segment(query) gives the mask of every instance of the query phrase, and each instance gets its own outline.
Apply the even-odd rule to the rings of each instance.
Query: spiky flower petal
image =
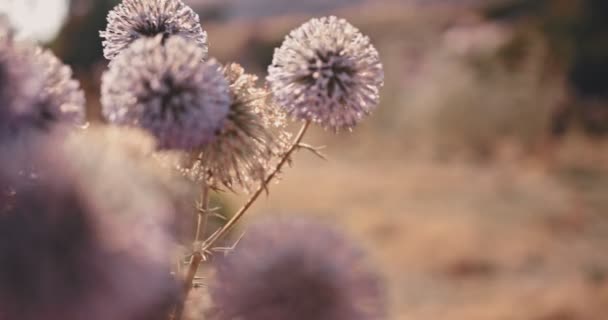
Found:
[[[298,320],[360,320],[383,319],[384,299],[378,277],[366,267],[361,252],[339,234],[332,230],[310,222],[296,220],[291,222],[286,220],[262,224],[249,228],[235,250],[226,257],[221,257],[215,262],[216,278],[210,289],[211,298],[217,311],[217,319],[266,320],[281,320],[285,319]]]
[[[176,35],[186,38],[198,45],[206,56],[208,49],[206,32],[202,30],[198,15],[180,0],[124,0],[109,13],[107,18],[108,22],[107,29],[99,34],[105,39],[103,43],[104,49],[104,56],[110,61],[137,39],[161,35],[165,38]]]
[[[178,292],[174,281],[169,274],[169,264],[173,238],[172,231],[175,210],[165,191],[166,182],[149,171],[141,148],[134,148],[136,141],[123,143],[129,136],[124,134],[111,141],[105,141],[97,131],[83,133],[79,131],[68,137],[63,136],[45,135],[0,155],[0,319],[97,320],[111,319],[124,320],[164,319]],[[19,173],[24,166],[36,168],[36,172],[26,179]]]
[[[162,36],[138,40],[116,58],[102,78],[102,112],[107,120],[116,124],[142,127],[153,133],[159,141],[159,148],[165,149],[188,150],[198,148],[212,141],[227,115],[230,102],[228,83],[222,73],[219,64],[213,60],[204,62],[205,51],[181,37],[172,37],[164,41]]]
[[[232,64],[225,67],[223,71],[230,84],[231,105],[227,118],[218,133],[217,139],[194,153],[194,162],[187,166],[186,172],[195,179],[206,179],[209,184],[216,188],[224,187],[232,190],[236,187],[246,190],[265,179],[272,162],[282,154],[288,137],[284,129],[286,123],[285,114],[271,104],[266,90],[256,87],[257,76],[246,74],[241,66],[237,64]]]
[[[379,105],[379,91],[383,84],[383,68],[377,51],[366,36],[362,35],[360,31],[346,21],[332,16],[311,20],[289,34],[280,48],[276,48],[272,64],[269,68],[269,74],[267,78],[277,103],[293,116],[299,119],[313,121],[323,126],[337,131],[341,129],[350,129],[360,122],[363,117],[371,113]]]

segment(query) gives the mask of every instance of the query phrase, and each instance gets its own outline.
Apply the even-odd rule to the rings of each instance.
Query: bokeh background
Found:
[[[372,38],[381,55],[387,77],[379,110],[354,132],[336,135],[316,129],[308,139],[311,144],[327,146],[328,162],[302,152],[268,197],[257,204],[248,220],[264,215],[292,214],[307,215],[343,227],[367,249],[389,285],[391,319],[499,320],[608,320],[608,76],[608,0],[184,0],[200,14],[203,27],[209,34],[210,53],[223,62],[238,62],[263,79],[274,50],[289,31],[312,17],[333,14],[346,18]],[[117,0],[0,0],[0,12],[8,12],[24,36],[43,42],[73,68],[88,94],[90,121],[99,121],[99,80],[108,63],[103,59],[99,30],[105,29],[105,16]],[[242,198],[217,195],[226,208],[236,208]]]

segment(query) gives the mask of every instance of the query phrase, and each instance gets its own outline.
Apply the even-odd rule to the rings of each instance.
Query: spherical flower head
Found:
[[[3,136],[12,136],[25,130],[34,129],[46,129],[57,124],[83,124],[85,116],[85,98],[78,82],[72,78],[71,69],[63,64],[50,52],[28,42],[19,42],[15,40],[13,32],[8,23],[0,18],[0,130]]]
[[[97,320],[109,319],[126,320],[161,319],[167,314],[178,292],[175,282],[169,275],[170,222],[174,213],[165,195],[154,187],[159,181],[150,175],[144,177],[142,169],[133,164],[134,149],[118,147],[120,154],[105,146],[98,152],[94,152],[99,146],[96,139],[48,135],[43,135],[0,156],[0,252],[0,319]],[[36,168],[35,174],[25,176],[21,174],[23,166]]]
[[[27,46],[23,53],[29,55],[36,67],[40,75],[43,85],[42,89],[38,95],[36,110],[37,115],[32,119],[42,126],[47,127],[51,123],[60,122],[64,124],[82,125],[85,121],[86,107],[85,95],[78,81],[73,78],[73,73],[71,68],[60,61],[51,51],[32,46]]]
[[[332,16],[311,20],[289,34],[280,48],[276,49],[267,80],[274,95],[276,103],[285,109],[291,115],[302,120],[315,122],[325,127],[338,131],[342,129],[351,129],[379,105],[379,91],[383,84],[383,68],[377,51],[366,36],[362,35],[360,31],[346,21]]]
[[[287,140],[287,135],[284,129],[286,122],[284,113],[269,102],[267,90],[256,87],[257,76],[246,74],[241,66],[237,64],[231,64],[222,69],[230,84],[230,91],[231,101],[228,115],[219,131],[215,141],[206,145],[193,154],[193,163],[189,164],[185,170],[190,176],[196,179],[206,179],[209,184],[218,189],[226,188],[230,190],[239,189],[248,190],[265,179],[273,161],[279,157],[284,150]]]
[[[116,58],[102,78],[102,113],[109,122],[116,124],[141,127],[151,132],[158,140],[160,149],[189,150],[199,148],[215,139],[216,133],[221,127],[229,111],[230,99],[228,82],[223,75],[219,64],[213,60],[203,61],[205,55],[204,51],[186,39],[176,36],[165,40],[160,36],[138,40]]]
[[[335,231],[313,223],[298,220],[292,221],[285,220],[260,224],[249,228],[235,250],[227,255],[215,261],[216,278],[210,289],[215,314],[219,319],[266,320],[281,320],[285,319],[300,320],[355,320],[382,319],[384,312],[384,300],[379,279],[366,265],[360,251]]]
[[[21,54],[17,48],[17,44],[10,41],[6,41],[0,40],[0,138],[12,137],[17,132],[24,127],[29,127],[31,116],[35,112],[39,94],[43,89],[43,83],[38,71],[29,56]]]
[[[108,22],[107,29],[99,34],[103,37],[104,55],[108,60],[112,60],[121,52],[137,39],[161,35],[165,38],[176,35],[186,38],[198,46],[206,57],[208,49],[207,34],[201,28],[199,17],[194,11],[180,0],[124,0],[109,13],[107,18]]]

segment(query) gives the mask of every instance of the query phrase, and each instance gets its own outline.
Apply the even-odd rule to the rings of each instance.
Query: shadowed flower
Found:
[[[146,147],[135,147],[135,142],[123,143],[119,139],[103,143],[106,135],[94,131],[90,133],[75,132],[69,137],[49,135],[30,141],[29,146],[13,149],[10,155],[0,154],[0,265],[0,319],[49,320],[107,319],[132,320],[165,319],[177,293],[176,282],[169,276],[169,258],[173,240],[172,229],[175,209],[164,191],[167,182],[149,173],[148,164],[138,165],[141,159],[152,159],[139,155]],[[20,172],[24,166],[36,168],[36,173],[25,178]],[[130,136],[120,135],[123,140]]]
[[[204,51],[183,37],[172,37],[163,42],[162,36],[138,40],[116,58],[102,78],[102,111],[105,118],[112,123],[145,128],[154,134],[158,140],[160,149],[190,150],[201,147],[214,139],[228,113],[230,100],[228,83],[222,73],[219,64],[213,60],[204,62]]]
[[[287,135],[284,129],[286,121],[285,116],[280,110],[269,103],[267,91],[256,87],[257,76],[246,74],[241,66],[237,64],[232,64],[224,68],[224,73],[230,84],[231,103],[228,115],[215,141],[194,152],[194,163],[186,170],[189,175],[196,179],[207,179],[211,186],[217,188],[225,187],[231,190],[235,187],[240,187],[247,190],[255,183],[263,182],[272,161],[281,155],[287,140]]]
[[[216,279],[209,290],[214,304],[214,314],[217,319],[266,320],[281,320],[285,319],[298,320],[355,320],[382,319],[384,314],[384,297],[378,277],[365,265],[361,252],[339,234],[320,225],[297,220],[273,222],[258,225],[249,229],[235,250],[227,256],[215,261]]]
[[[124,0],[108,14],[108,28],[100,33],[103,39],[104,55],[110,61],[136,40],[145,37],[154,37],[160,34],[164,38],[174,35],[179,35],[198,45],[206,58],[207,50],[207,34],[202,30],[198,15],[180,0]]]
[[[362,35],[360,31],[344,20],[332,16],[311,20],[289,34],[280,48],[276,49],[267,80],[277,103],[291,115],[299,119],[313,121],[325,127],[337,131],[341,129],[350,129],[360,122],[363,117],[371,113],[379,105],[379,91],[383,83],[383,70],[378,53],[371,43],[368,37]]]

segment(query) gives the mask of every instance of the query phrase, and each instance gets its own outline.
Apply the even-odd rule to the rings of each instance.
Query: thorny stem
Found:
[[[180,320],[183,314],[185,302],[193,285],[194,279],[200,265],[203,260],[203,254],[197,251],[195,251],[191,258],[191,259],[187,274],[183,284],[182,300],[181,300],[176,308],[175,313],[174,320]],[[197,224],[194,242],[196,244],[200,241],[206,227],[208,219],[209,203],[209,191],[210,189],[206,181],[206,177],[203,177],[203,182],[201,188],[201,193],[200,206],[197,210]]]
[[[274,169],[240,210],[236,212],[232,218],[221,228],[210,236],[202,245],[202,252],[206,252],[222,237],[235,226],[239,220],[248,210],[252,206],[262,193],[267,190],[269,185],[286,164],[290,162],[292,154],[301,147],[301,143],[305,135],[311,124],[308,120],[301,128],[289,149],[285,153],[280,161]]]
[[[209,203],[209,191],[210,189],[206,181],[206,174],[203,178],[203,182],[201,188],[201,194],[200,207],[198,211],[198,215],[196,232],[194,241],[197,242],[201,241],[201,238],[206,228],[207,223],[208,219]]]

